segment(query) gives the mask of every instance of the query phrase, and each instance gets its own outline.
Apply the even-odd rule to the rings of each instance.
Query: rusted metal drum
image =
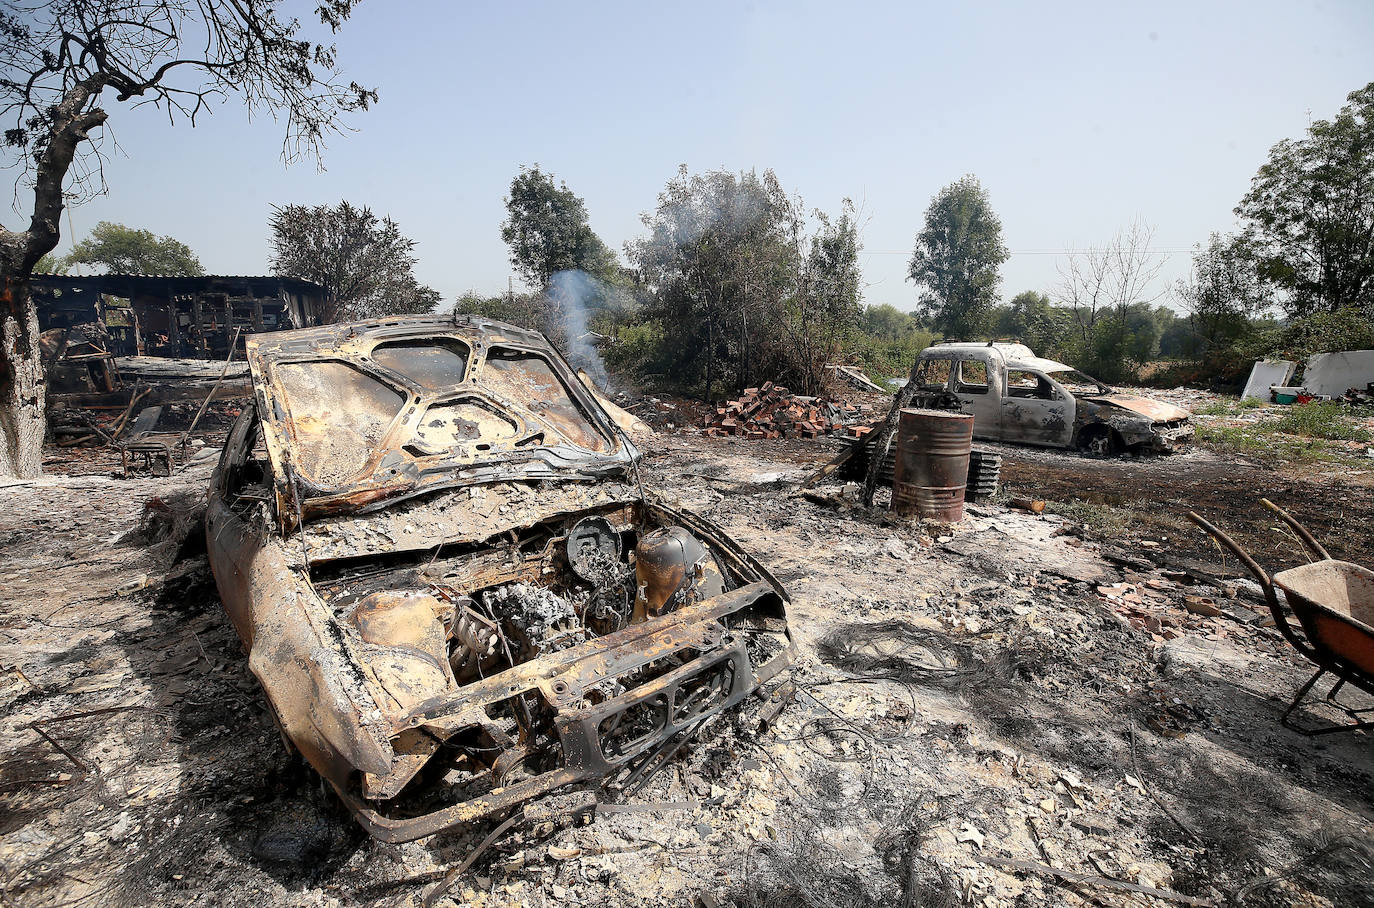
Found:
[[[927,409],[902,409],[899,418],[893,486],[892,510],[903,515],[916,515],[946,523],[956,523],[962,520],[974,420],[972,415]]]

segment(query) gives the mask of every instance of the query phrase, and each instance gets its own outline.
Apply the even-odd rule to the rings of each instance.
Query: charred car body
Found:
[[[927,348],[920,356],[916,377],[919,406],[956,407],[974,416],[974,437],[1016,443],[1080,449],[1101,455],[1129,450],[1171,453],[1195,435],[1188,411],[1163,402],[1122,393],[1064,364],[1035,356],[1026,345],[1009,343],[942,343]]]
[[[247,342],[256,398],[232,429],[212,482],[207,520],[210,561],[223,602],[284,736],[332,786],[372,835],[387,842],[411,840],[501,811],[563,786],[611,774],[690,726],[737,704],[787,665],[796,654],[786,626],[786,593],[768,572],[711,523],[643,498],[635,485],[638,451],[600,401],[540,335],[500,323],[461,317],[383,320],[275,333]]]

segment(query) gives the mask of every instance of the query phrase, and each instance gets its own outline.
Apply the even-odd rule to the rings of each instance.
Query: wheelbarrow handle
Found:
[[[1216,527],[1196,511],[1189,511],[1189,519],[1202,528],[1206,534],[1231,550],[1231,554],[1237,556],[1250,571],[1264,589],[1264,598],[1279,601],[1274,594],[1274,584],[1268,575],[1239,543]]]
[[[1267,574],[1241,546],[1220,529],[1192,510],[1186,516],[1217,541],[1231,551],[1249,570],[1256,578],[1264,592],[1266,600],[1275,614],[1279,612],[1277,597],[1272,582]]]
[[[1330,555],[1308,530],[1294,518],[1267,498],[1260,498],[1261,503],[1275,514],[1296,533],[1309,550],[1324,560],[1332,560]]]
[[[1271,580],[1267,574],[1240,545],[1218,528],[1191,510],[1186,516],[1221,544],[1231,551],[1251,572],[1259,582],[1277,629],[1299,652],[1310,659],[1314,658],[1315,653],[1298,635],[1289,622],[1288,617],[1281,606]]]

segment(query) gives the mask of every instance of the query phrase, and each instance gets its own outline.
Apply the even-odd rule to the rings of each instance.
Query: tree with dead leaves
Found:
[[[656,210],[641,216],[649,234],[626,245],[627,255],[651,296],[648,315],[663,327],[665,337],[671,338],[665,370],[679,385],[701,387],[707,400],[731,383],[742,389],[750,377],[781,375],[780,357],[767,331],[795,287],[802,248],[801,206],[786,195],[773,171],[735,173],[723,170],[691,175],[684,164],[660,194]]]
[[[784,360],[790,380],[799,383],[804,394],[818,394],[825,374],[824,365],[840,358],[860,322],[863,282],[858,258],[862,248],[858,217],[850,200],[844,200],[840,217],[833,219],[819,209],[812,214],[818,226],[808,240],[798,232],[795,241],[799,247],[794,259],[799,263],[795,290],[785,298],[775,318],[784,343]],[[803,218],[793,218],[799,226]]]
[[[341,77],[333,45],[311,41],[301,21],[281,11],[284,4],[254,0],[52,0],[46,3],[0,0],[0,115],[4,121],[4,149],[21,170],[21,183],[34,191],[26,228],[0,227],[0,476],[33,476],[40,473],[45,401],[36,316],[28,282],[38,260],[58,245],[60,215],[68,199],[102,192],[101,148],[109,98],[129,106],[152,105],[167,114],[170,123],[193,123],[214,105],[235,96],[250,110],[280,115],[287,127],[282,154],[287,161],[321,152],[326,135],[340,130],[344,112],[364,109],[377,100],[376,92]],[[314,11],[324,31],[335,32],[349,16],[358,0],[320,0]]]
[[[1138,218],[1126,227],[1118,231],[1107,244],[1071,252],[1060,266],[1061,282],[1056,294],[1073,310],[1080,345],[1072,351],[1070,361],[1099,377],[1112,381],[1130,377],[1130,331],[1132,310],[1152,304],[1165,290],[1156,281],[1166,261],[1152,246],[1156,228]]]

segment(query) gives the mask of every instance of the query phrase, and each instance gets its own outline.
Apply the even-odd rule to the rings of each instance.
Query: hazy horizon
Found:
[[[986,186],[1013,255],[1002,269],[1004,300],[1024,290],[1053,291],[1064,251],[1103,243],[1137,216],[1155,227],[1154,249],[1166,259],[1158,290],[1186,273],[1191,247],[1235,225],[1232,211],[1274,142],[1303,134],[1311,119],[1331,117],[1374,73],[1374,5],[1355,3],[1160,4],[1125,10],[1078,3],[1023,9],[915,10],[902,3],[843,8],[815,4],[696,4],[689,15],[619,3],[583,8],[539,4],[458,11],[446,3],[418,2],[401,7],[363,3],[337,38],[345,75],[380,90],[380,104],[348,121],[357,132],[331,139],[321,173],[309,161],[285,169],[280,160],[281,127],[268,117],[249,123],[240,105],[221,105],[196,128],[168,127],[165,114],[106,101],[117,150],[105,164],[110,193],[75,208],[63,220],[62,254],[102,219],[172,235],[190,245],[210,273],[266,273],[270,205],[350,200],[392,217],[417,244],[418,276],[450,301],[465,290],[504,291],[512,271],[499,232],[505,192],[521,165],[540,164],[586,200],[593,227],[615,251],[643,232],[639,219],[682,163],[692,171],[774,169],[786,190],[829,212],[850,196],[863,212],[865,303],[913,308],[917,290],[903,277],[929,199],[943,186],[971,172]]]

